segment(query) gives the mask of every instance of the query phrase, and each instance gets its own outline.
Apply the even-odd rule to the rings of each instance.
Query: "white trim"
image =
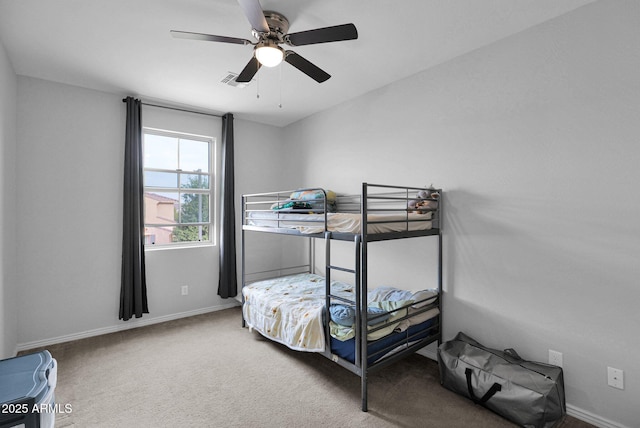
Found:
[[[629,428],[624,425],[604,418],[571,405],[567,403],[567,415],[571,416],[575,418],[591,424],[597,427],[604,428]]]
[[[24,343],[17,344],[16,349],[16,354],[21,351],[82,339],[136,328],[160,323],[221,310],[239,306],[235,300],[226,304],[208,307],[190,311],[178,313],[152,318],[146,318],[132,319],[122,324],[90,330],[82,332]]]

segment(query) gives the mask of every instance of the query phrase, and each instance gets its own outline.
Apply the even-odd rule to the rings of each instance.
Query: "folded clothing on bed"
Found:
[[[303,210],[308,210],[312,209],[312,205],[308,203],[304,202],[296,201],[284,201],[281,203],[272,205],[271,208],[273,210],[280,211]]]
[[[310,212],[324,212],[326,198],[326,202],[327,212],[337,212],[336,199],[336,193],[330,190],[323,191],[318,189],[319,190],[299,190],[292,192],[287,200],[280,201],[272,205],[270,209],[280,211],[307,210]]]
[[[356,316],[356,309],[353,305],[339,304],[330,304],[330,310],[331,320],[337,324],[347,327],[351,327],[354,325]],[[368,308],[368,325],[372,326],[383,322],[389,319],[390,314],[378,307],[372,306]]]
[[[416,302],[408,308],[407,313],[411,317],[396,324],[395,331],[402,332],[414,325],[419,324],[439,314],[439,308],[434,308],[426,311],[422,308],[433,303],[434,303],[438,295],[437,290],[420,290],[415,292],[399,289],[389,286],[382,286],[368,292],[368,301],[411,301]]]
[[[374,321],[375,325],[368,323],[368,329],[371,330],[375,328],[376,330],[367,334],[367,340],[376,340],[385,336],[393,332],[400,324],[399,319],[407,315],[408,311],[404,306],[410,305],[414,301],[383,301],[381,302],[373,302],[369,303],[369,310],[373,309],[379,313],[386,313],[389,315],[387,320],[383,322]],[[348,340],[355,337],[355,325],[345,326],[332,321],[330,325],[331,336],[342,341]]]

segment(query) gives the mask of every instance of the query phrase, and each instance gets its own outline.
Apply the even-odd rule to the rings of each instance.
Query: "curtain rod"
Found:
[[[191,110],[174,107],[160,105],[142,102],[141,104],[145,106],[149,106],[154,107],[167,109],[185,112],[198,114],[216,117],[222,118],[224,116],[222,115],[218,115],[211,113],[202,112]],[[126,102],[126,98],[121,101]]]

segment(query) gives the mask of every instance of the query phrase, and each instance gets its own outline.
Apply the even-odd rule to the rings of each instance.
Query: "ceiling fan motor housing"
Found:
[[[271,31],[267,34],[262,33],[252,28],[252,33],[255,38],[259,40],[266,38],[274,40],[280,43],[284,42],[284,35],[288,33],[289,27],[289,20],[283,15],[274,11],[264,11],[265,19],[270,30]]]

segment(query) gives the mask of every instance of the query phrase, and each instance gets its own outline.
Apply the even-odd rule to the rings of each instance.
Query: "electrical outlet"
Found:
[[[188,295],[188,285],[183,285],[181,288],[181,293],[183,296]]]
[[[563,367],[563,354],[560,352],[549,349],[549,354],[548,358],[549,364],[560,367]]]
[[[624,389],[624,385],[623,370],[610,367],[607,368],[608,374],[608,385],[612,387],[620,389]]]

